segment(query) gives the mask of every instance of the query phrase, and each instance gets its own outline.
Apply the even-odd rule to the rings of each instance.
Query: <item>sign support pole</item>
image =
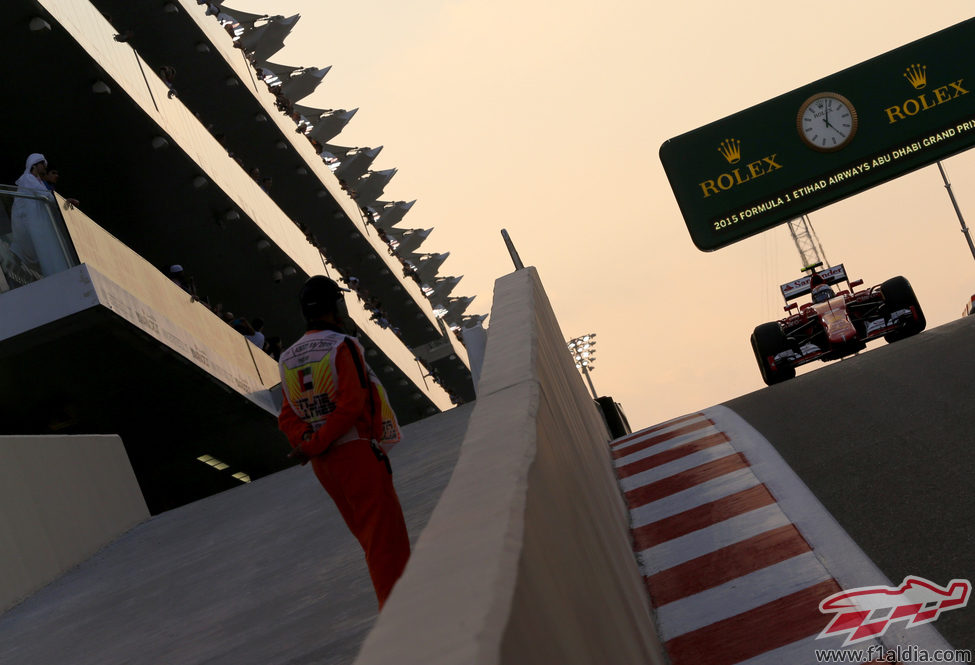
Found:
[[[964,234],[974,259],[975,259],[975,247],[969,229],[966,224],[953,192],[948,178],[940,160],[936,162],[943,179],[945,187],[947,191],[960,223],[962,232]]]

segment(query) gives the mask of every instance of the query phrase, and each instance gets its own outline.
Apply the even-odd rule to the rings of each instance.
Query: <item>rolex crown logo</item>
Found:
[[[918,64],[914,64],[907,67],[903,75],[915,90],[920,90],[926,87],[926,66]]]
[[[738,162],[741,156],[740,149],[740,141],[736,139],[724,139],[719,145],[718,150],[730,165]]]

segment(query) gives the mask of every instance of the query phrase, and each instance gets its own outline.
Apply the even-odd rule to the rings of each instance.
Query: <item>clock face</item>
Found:
[[[818,151],[829,152],[838,150],[848,145],[855,135],[858,124],[857,114],[851,102],[841,95],[833,93],[817,93],[809,98],[800,106],[797,118],[797,127],[799,135],[808,146]]]

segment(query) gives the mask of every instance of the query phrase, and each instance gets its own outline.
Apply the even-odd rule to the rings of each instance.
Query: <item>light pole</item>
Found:
[[[937,165],[943,179],[944,184],[961,226],[961,229],[966,239],[974,259],[975,257],[975,246],[958,204],[956,200],[946,173],[942,165],[941,161],[937,161]]]
[[[572,355],[576,368],[581,370],[587,381],[594,400],[598,399],[589,371],[594,370],[595,350],[595,333],[591,333],[568,341],[567,345],[569,350]]]

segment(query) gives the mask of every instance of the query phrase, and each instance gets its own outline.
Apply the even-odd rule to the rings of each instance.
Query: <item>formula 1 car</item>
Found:
[[[783,320],[758,325],[751,336],[751,344],[764,381],[769,386],[795,377],[795,368],[815,360],[829,361],[857,353],[866,347],[866,343],[882,336],[889,344],[922,332],[927,323],[909,281],[900,275],[865,290],[854,291],[863,281],[850,282],[842,264],[820,272],[814,272],[821,264],[807,268],[810,274],[780,287],[786,302],[785,310],[791,314]],[[811,280],[817,281],[817,301],[800,306],[789,301],[812,292]],[[831,286],[845,281],[848,288],[835,293],[821,285]]]

